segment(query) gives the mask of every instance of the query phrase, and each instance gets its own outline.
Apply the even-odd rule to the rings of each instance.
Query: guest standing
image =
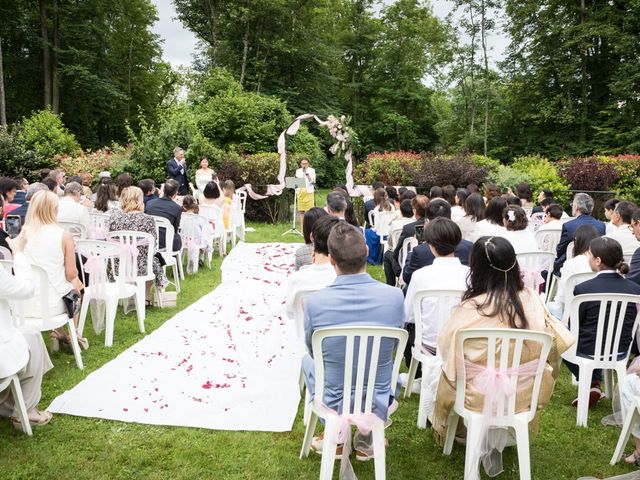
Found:
[[[185,159],[184,150],[177,146],[174,150],[174,157],[166,162],[167,175],[178,183],[178,194],[182,196],[189,194],[188,181],[188,166]]]

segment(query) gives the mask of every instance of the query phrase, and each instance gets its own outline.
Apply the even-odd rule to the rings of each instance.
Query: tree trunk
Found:
[[[486,39],[486,8],[485,1],[481,0],[481,38],[483,51],[484,61],[485,92],[485,107],[484,130],[484,155],[487,156],[487,145],[489,110],[489,101],[490,93],[489,74],[488,59]]]
[[[580,107],[581,109],[579,134],[580,142],[583,143],[586,141],[586,127],[588,115],[587,94],[588,96],[587,79],[587,47],[585,46],[584,37],[585,9],[586,11],[585,0],[580,0],[580,20],[582,37],[580,49],[581,63],[581,103]]]
[[[217,21],[215,13],[214,5],[212,0],[206,0],[207,9],[209,13],[208,17],[208,21],[210,29],[211,41],[211,51],[212,63],[214,67],[217,63]]]
[[[249,26],[247,23],[243,39],[243,54],[241,68],[240,78],[239,83],[243,86],[246,70],[248,52],[249,42]]]
[[[469,13],[471,28],[470,61],[470,95],[471,100],[470,123],[470,135],[473,135],[474,131],[476,103],[475,92],[474,71],[475,67],[475,59],[476,29],[473,14],[473,7],[471,1],[469,4]]]
[[[132,57],[133,37],[133,33],[130,40],[129,52],[128,65],[128,72],[127,95],[127,121],[131,120],[130,119],[131,97],[132,71]]]
[[[58,67],[59,36],[59,19],[58,0],[53,0],[53,42],[52,59],[51,74],[52,96],[52,109],[54,113],[59,113],[59,105],[60,101],[59,94]]]
[[[47,25],[46,8],[45,0],[39,0],[39,8],[40,24],[43,58],[43,81],[44,103],[44,107],[47,108],[51,107],[52,100],[51,83],[51,70],[50,51]]]
[[[3,63],[2,44],[2,39],[0,36],[0,126],[4,127],[7,125],[6,114],[5,94],[4,85]]]

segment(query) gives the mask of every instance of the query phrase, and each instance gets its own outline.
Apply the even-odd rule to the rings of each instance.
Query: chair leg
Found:
[[[323,442],[322,456],[320,474],[320,480],[331,480],[333,476],[333,469],[335,461],[337,444],[336,440],[337,434],[338,436],[339,423],[335,418],[329,417],[326,418]]]
[[[408,374],[407,383],[405,387],[404,398],[410,398],[412,391],[412,386],[415,379],[415,376],[417,372],[418,362],[414,357],[412,357],[409,368]]]
[[[530,461],[530,452],[529,439],[528,424],[524,422],[517,422],[514,426],[516,437],[518,455],[519,471],[521,480],[531,480]]]
[[[374,454],[375,480],[386,480],[386,468],[385,464],[386,458],[386,453],[384,445],[384,422],[376,422],[372,431],[373,437],[373,446],[379,445],[382,447],[378,449],[374,448]]]
[[[613,398],[613,371],[609,369],[603,370],[604,386],[604,391],[605,397],[610,399]]]
[[[27,410],[22,393],[21,386],[18,377],[14,375],[11,381],[11,389],[15,407],[18,411],[19,416],[22,427],[23,432],[29,436],[33,435],[30,423],[28,418],[28,414]]]
[[[611,465],[614,465],[620,461],[622,457],[624,449],[628,441],[629,437],[631,433],[631,427],[636,421],[638,417],[638,408],[635,404],[632,409],[628,413],[624,421],[620,435],[617,444],[610,462]]]
[[[182,263],[183,262],[178,261],[179,259],[179,255],[180,255],[179,253],[176,257],[176,261],[178,268],[179,276],[180,280],[184,280],[185,279],[183,266]]]
[[[144,283],[138,283],[136,286],[135,302],[138,321],[140,333],[145,333],[145,319],[146,315],[145,300],[145,291],[146,289]]]
[[[459,419],[459,415],[452,410],[448,419],[447,431],[446,434],[445,443],[443,451],[443,455],[450,455],[451,453]]]
[[[177,262],[173,265],[172,269],[174,280],[176,291],[179,295],[180,291],[180,281],[179,266]]]
[[[482,419],[478,417],[473,417],[468,419],[466,423],[467,427],[467,432],[465,458],[464,479],[480,479],[478,472],[479,466],[480,452],[476,450],[480,447],[482,430]]]
[[[311,443],[313,439],[318,418],[315,412],[312,411],[306,426],[305,435],[300,453],[300,459],[307,457],[309,452]]]
[[[419,403],[417,423],[417,427],[421,429],[425,429],[426,427],[427,419],[426,406],[424,402],[424,398],[426,398],[426,390],[428,387],[424,381],[421,384]],[[424,373],[424,367],[423,370]]]
[[[577,426],[582,426],[587,427],[588,419],[588,413],[589,393],[591,386],[592,369],[587,366],[580,366],[578,388],[577,423],[576,421]]]
[[[114,298],[107,298],[105,302],[106,304],[105,327],[105,347],[111,347],[113,342],[114,330],[115,317],[116,317],[118,301]]]
[[[76,329],[72,318],[68,320],[68,325],[70,332],[71,342],[72,348],[78,369],[82,369],[84,368],[82,359],[81,352],[76,333]]]
[[[82,302],[81,307],[78,328],[78,332],[82,337],[83,333],[85,324],[91,299],[90,295],[85,292]]]
[[[308,391],[309,390],[305,391],[304,400],[303,422],[304,425],[307,425],[309,421],[311,415],[312,407],[312,402]]]

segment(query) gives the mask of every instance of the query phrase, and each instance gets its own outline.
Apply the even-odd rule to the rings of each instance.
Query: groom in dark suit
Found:
[[[187,165],[185,159],[183,148],[177,147],[174,150],[174,158],[167,161],[166,166],[168,176],[179,184],[178,193],[181,196],[189,194]]]

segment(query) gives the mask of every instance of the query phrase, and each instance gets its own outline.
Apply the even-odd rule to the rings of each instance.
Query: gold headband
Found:
[[[507,282],[507,273],[515,267],[517,263],[517,258],[515,259],[513,264],[508,269],[504,269],[497,267],[492,263],[488,250],[488,246],[491,242],[491,240],[495,237],[491,236],[484,243],[485,254],[491,268],[498,271],[503,272],[505,277],[505,287]]]

